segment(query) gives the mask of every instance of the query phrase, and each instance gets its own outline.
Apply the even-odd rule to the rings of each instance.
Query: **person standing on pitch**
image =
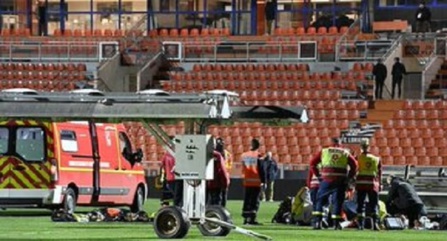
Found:
[[[369,141],[370,140],[366,139],[361,142],[361,147],[362,153],[357,157],[358,163],[358,172],[356,181],[357,199],[358,230],[364,230],[365,208],[365,200],[368,196],[368,201],[366,210],[369,212],[367,216],[371,217],[373,222],[371,226],[373,230],[380,230],[379,225],[380,220],[378,216],[378,201],[379,192],[381,188],[381,180],[382,168],[380,158],[370,153],[369,152]]]
[[[354,181],[358,166],[357,160],[349,153],[351,152],[341,146],[341,140],[338,138],[333,138],[333,145],[329,147],[324,148],[311,160],[310,167],[312,171],[320,180],[320,186],[317,195],[317,200],[316,207],[313,212],[314,220],[314,229],[322,229],[323,207],[327,205],[330,197],[332,198],[332,207],[331,216],[334,221],[334,226],[335,230],[342,229],[341,222],[342,218],[341,213],[346,191],[349,184]]]
[[[218,205],[222,206],[223,196],[222,197],[223,190],[226,190],[228,188],[230,181],[229,175],[225,167],[225,160],[221,153],[217,149],[217,139],[216,141],[215,149],[213,153],[214,165],[214,179],[207,181],[207,192],[208,198],[207,203],[210,205]]]
[[[244,224],[253,225],[257,225],[261,224],[257,221],[257,213],[259,208],[260,202],[260,198],[261,187],[265,182],[265,178],[264,171],[261,164],[260,154],[258,150],[260,146],[260,142],[256,139],[252,139],[251,144],[251,150],[242,154],[242,171],[244,191],[244,200],[243,205],[242,216],[244,219]]]
[[[226,172],[228,173],[230,182],[232,182],[231,181],[231,175],[233,160],[232,154],[225,148],[225,143],[223,139],[221,138],[217,138],[216,141],[216,151],[218,151],[222,155],[224,159]],[[221,205],[226,208],[226,205],[228,197],[228,192],[230,183],[229,183],[227,187],[227,188],[222,189],[222,193],[221,194],[222,198]]]
[[[278,172],[278,168],[276,160],[274,159],[273,158],[272,152],[268,151],[266,156],[262,162],[263,167],[265,175],[265,186],[262,188],[261,193],[261,197],[262,201],[266,201],[273,202],[274,192],[274,183],[277,177]]]

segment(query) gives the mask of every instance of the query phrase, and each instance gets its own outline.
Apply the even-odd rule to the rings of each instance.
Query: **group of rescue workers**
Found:
[[[343,229],[342,220],[343,222],[342,210],[347,194],[355,189],[357,208],[357,216],[356,221],[358,229],[364,230],[366,217],[373,222],[368,226],[375,230],[380,230],[380,219],[378,215],[379,193],[382,188],[382,166],[379,158],[369,152],[369,142],[366,138],[360,143],[361,151],[356,157],[346,148],[342,146],[339,138],[333,138],[333,144],[320,150],[311,160],[307,184],[310,192],[310,198],[313,204],[312,223],[314,229],[327,228],[327,221],[324,214],[327,207],[331,205],[330,216],[334,229],[338,230]],[[250,150],[243,153],[241,157],[244,197],[242,212],[242,216],[246,225],[259,225],[257,214],[259,209],[261,192],[266,182],[266,175],[262,163],[265,158],[259,151],[260,143],[257,139],[252,139]],[[227,197],[230,180],[229,174],[233,164],[232,155],[226,150],[223,139],[217,138],[214,145],[214,179],[207,182],[207,204],[226,206]],[[421,215],[425,215],[425,207],[411,185],[397,177],[391,177],[388,181],[390,186],[386,209],[395,210],[392,212],[406,215],[409,220],[409,227],[413,228],[415,223]],[[162,170],[165,184],[163,190],[162,205],[168,205],[167,200],[172,198],[176,206],[182,206],[183,185],[182,180],[175,180],[175,158],[167,152],[162,161]]]
[[[379,157],[369,152],[369,139],[363,139],[360,145],[362,151],[355,158],[350,151],[342,146],[339,138],[333,138],[333,145],[329,147],[325,147],[312,158],[310,165],[310,171],[308,177],[308,187],[310,191],[311,200],[313,204],[313,220],[312,224],[314,229],[321,229],[327,226],[327,222],[323,218],[324,212],[324,208],[328,206],[329,197],[331,200],[331,217],[334,229],[338,230],[343,229],[342,223],[344,220],[342,213],[347,194],[352,193],[355,189],[355,202],[357,206],[357,215],[356,222],[358,230],[364,230],[366,217],[372,221],[368,226],[375,230],[380,230],[381,224],[381,218],[379,215],[379,193],[382,189],[382,166]],[[385,213],[393,215],[399,214],[408,219],[408,228],[413,228],[421,223],[419,220],[427,215],[424,204],[420,198],[412,185],[400,177],[390,175],[387,180],[389,186],[388,195],[385,206]]]

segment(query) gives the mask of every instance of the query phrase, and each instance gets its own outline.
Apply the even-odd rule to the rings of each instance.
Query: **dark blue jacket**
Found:
[[[276,180],[278,172],[278,168],[277,163],[273,158],[269,159],[266,157],[263,161],[262,163],[265,175],[266,182]]]

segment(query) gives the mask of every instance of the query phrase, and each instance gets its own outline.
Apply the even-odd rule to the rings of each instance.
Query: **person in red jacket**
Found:
[[[229,173],[227,171],[225,167],[225,160],[221,153],[215,150],[213,153],[214,159],[214,179],[207,181],[207,203],[210,205],[218,205],[223,206],[223,195],[222,197],[223,190],[227,189],[230,183]]]
[[[307,187],[309,188],[310,196],[310,198],[312,202],[315,206],[316,203],[316,201],[317,193],[319,188],[320,182],[318,178],[314,173],[312,169],[309,169],[306,184],[307,182]]]
[[[259,225],[260,223],[256,220],[257,214],[259,208],[261,187],[265,182],[265,178],[264,171],[261,164],[261,159],[259,151],[260,143],[256,138],[251,141],[251,150],[242,154],[242,168],[243,184],[245,192],[244,193],[244,199],[243,206],[242,215],[244,219],[244,224],[253,225]]]
[[[362,140],[361,145],[362,152],[357,158],[359,164],[359,168],[356,182],[357,200],[357,216],[358,230],[364,230],[365,208],[365,200],[368,196],[368,201],[366,210],[368,211],[367,215],[372,218],[373,222],[372,228],[375,230],[380,230],[379,225],[378,209],[379,193],[381,186],[382,164],[381,166],[380,158],[374,155],[369,152],[369,139]]]
[[[175,206],[182,207],[183,205],[183,180],[175,178],[175,157],[173,156],[168,152],[166,152],[163,157],[161,163],[161,169],[163,170],[165,178],[166,184],[166,188],[172,192],[173,198],[173,202]],[[166,204],[166,203],[162,201],[162,205]],[[175,137],[171,137],[172,140]]]
[[[331,212],[335,230],[336,229],[342,229],[341,223],[342,219],[341,213],[347,187],[351,180],[354,180],[358,166],[357,160],[351,155],[349,151],[341,146],[341,141],[337,138],[333,138],[333,145],[329,147],[324,148],[311,160],[310,167],[313,173],[317,176],[320,181],[320,186],[317,195],[317,199],[316,206],[313,213],[314,219],[314,229],[321,229],[322,225],[323,207],[327,205],[330,197],[332,197],[332,208]]]

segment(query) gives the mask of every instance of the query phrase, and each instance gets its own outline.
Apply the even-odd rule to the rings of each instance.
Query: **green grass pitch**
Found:
[[[21,210],[10,210],[0,211],[0,240],[89,240],[93,241],[108,240],[119,240],[123,241],[128,240],[158,240],[151,224],[131,223],[55,223],[50,220],[50,212],[45,210],[19,209]],[[312,230],[308,227],[302,227],[273,224],[269,221],[278,208],[278,202],[272,203],[261,203],[259,219],[264,225],[255,227],[244,227],[254,231],[271,236],[273,240],[322,241],[331,241],[340,240],[347,241],[351,240],[356,241],[367,241],[371,240],[384,241],[388,240],[393,241],[445,241],[447,237],[446,231],[418,231],[414,230],[396,231],[382,231],[378,232],[368,231],[358,231],[354,229],[346,229],[342,231],[326,230],[316,231]],[[256,240],[237,233],[233,231],[226,237],[215,238],[203,237],[196,227],[192,226],[185,240]],[[242,201],[229,201],[229,209],[236,224],[241,226],[242,220],[240,215],[242,205]],[[150,213],[156,211],[158,204],[158,200],[150,200],[147,204],[147,211]],[[93,210],[90,208],[82,208],[83,212]]]

